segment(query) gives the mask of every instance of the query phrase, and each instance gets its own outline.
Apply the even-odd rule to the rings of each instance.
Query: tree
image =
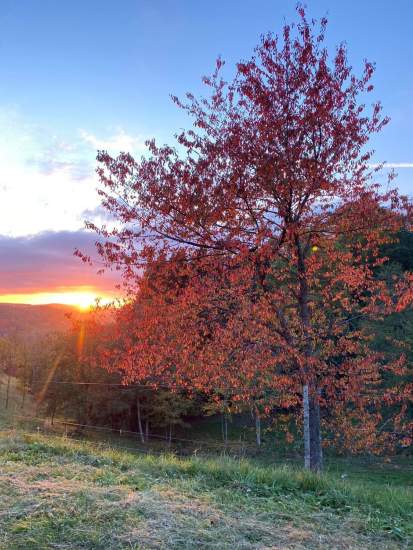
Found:
[[[10,404],[10,387],[12,378],[15,377],[21,368],[24,362],[24,347],[15,334],[8,337],[0,338],[0,377],[4,374],[7,376],[6,391],[4,403],[5,409],[8,409]],[[0,387],[2,382],[1,377],[0,379]]]
[[[239,400],[253,389],[272,388],[284,402],[293,406],[302,399],[304,422],[305,466],[318,471],[322,466],[320,405],[327,411],[337,410],[337,402],[350,403],[362,414],[369,415],[368,387],[376,384],[383,366],[367,345],[368,335],[361,330],[348,331],[349,321],[356,315],[384,315],[395,305],[385,282],[374,277],[374,271],[383,260],[378,252],[400,225],[408,203],[394,189],[382,192],[369,165],[371,154],[366,148],[370,136],[388,123],[377,102],[369,110],[360,102],[372,89],[373,64],[366,61],[362,77],[356,77],[347,63],[345,46],[340,44],[331,60],[324,45],[327,20],[309,22],[303,9],[298,7],[299,23],[284,26],[282,38],[265,34],[250,61],[238,63],[235,78],[227,84],[221,75],[224,63],[219,59],[213,76],[203,78],[211,97],[198,100],[190,93],[185,104],[174,96],[173,100],[193,118],[193,127],[177,136],[178,148],[148,142],[150,155],[137,161],[127,152],[113,158],[102,150],[98,155],[102,204],[118,222],[114,231],[87,224],[106,240],[96,246],[106,265],[122,270],[132,293],[147,283],[147,273],[154,269],[172,285],[161,294],[152,294],[147,319],[141,315],[138,326],[147,328],[125,353],[125,359],[139,349],[141,359],[122,363],[127,381],[145,378],[151,369],[180,383],[200,385],[212,391],[220,381],[237,388]],[[386,369],[399,369],[398,362],[386,365]],[[154,346],[154,333],[160,337]]]

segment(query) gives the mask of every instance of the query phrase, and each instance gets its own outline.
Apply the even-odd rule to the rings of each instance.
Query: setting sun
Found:
[[[76,289],[74,290],[66,290],[51,292],[41,292],[29,294],[7,294],[0,296],[0,303],[10,303],[35,305],[50,304],[57,304],[70,305],[78,308],[82,310],[86,310],[95,304],[98,298],[101,304],[106,304],[112,301],[113,297],[99,292],[92,289]]]

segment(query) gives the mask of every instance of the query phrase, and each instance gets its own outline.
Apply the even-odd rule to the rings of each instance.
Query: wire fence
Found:
[[[81,430],[93,430],[101,432],[107,432],[122,436],[132,436],[138,439],[142,434],[138,431],[129,430],[121,428],[113,428],[106,426],[79,423],[63,420],[53,420],[53,424],[48,417],[25,416],[13,415],[13,418],[18,420],[35,421],[42,422],[43,424],[60,425],[66,428],[77,428]],[[189,443],[197,445],[208,445],[216,447],[228,448],[228,443],[211,439],[196,439],[171,436],[164,436],[156,433],[144,431],[143,434],[145,439],[156,439],[167,442],[171,441],[183,443]],[[247,445],[247,442],[241,440],[240,443]],[[232,440],[231,443],[238,443]]]
[[[289,394],[273,389],[269,387],[264,389],[258,388],[251,384],[251,386],[220,386],[203,389],[187,384],[164,384],[150,381],[145,384],[134,383],[130,384],[120,382],[116,383],[87,381],[52,380],[47,382],[47,386],[60,385],[83,386],[110,387],[127,391],[133,390],[152,391],[162,389],[173,392],[184,391],[195,393],[201,393],[207,395],[215,392],[234,391],[233,395],[253,393],[265,396],[270,395],[284,397],[290,397],[294,394]],[[381,397],[372,392],[368,393],[351,393],[351,398],[372,398],[377,399]],[[37,383],[46,384],[45,380],[41,379],[34,379],[30,381],[33,385]],[[226,396],[231,398],[231,393]],[[293,395],[298,395],[298,391],[297,393]]]
[[[255,456],[263,453],[271,454],[274,458],[297,459],[302,455],[302,441],[297,441],[294,447],[283,448],[282,444],[277,446],[277,434],[265,432],[265,425],[262,431],[262,444],[257,443],[253,425],[243,427],[242,431],[235,438],[227,435],[220,440],[213,437],[204,438],[180,436],[170,432],[164,435],[153,430],[144,429],[139,431],[118,426],[114,427],[95,423],[79,422],[69,419],[54,418],[38,415],[36,408],[27,400],[22,402],[21,388],[14,388],[14,392],[10,399],[8,417],[16,427],[20,424],[30,424],[32,431],[53,435],[62,435],[76,441],[84,441],[87,436],[95,443],[110,448],[113,444],[117,448],[134,452],[148,454],[160,454],[173,452],[177,454],[187,456],[191,454],[229,454],[235,457]],[[130,386],[119,385],[115,383],[85,381],[81,382],[69,381],[55,381],[56,384],[66,384],[74,387],[78,386],[93,385],[139,390],[153,390],[153,387],[141,384]],[[371,432],[370,428],[359,426],[353,430],[362,437],[366,431],[366,436]],[[329,433],[325,433],[322,440],[327,444],[337,442],[336,438]],[[388,446],[378,440],[374,444],[376,451],[388,451]],[[395,431],[386,429],[386,436],[398,437],[399,433]],[[376,455],[367,452],[366,457],[372,462],[377,459]],[[96,441],[94,434],[99,434],[100,441]],[[102,436],[112,437],[102,441]],[[125,446],[126,441],[129,445]]]
[[[202,439],[172,436],[164,436],[158,433],[150,432],[142,432],[120,428],[113,428],[108,426],[80,423],[67,420],[57,420],[33,415],[18,415],[14,414],[9,417],[15,421],[14,426],[21,422],[33,424],[32,431],[39,433],[49,433],[53,435],[63,435],[73,440],[84,441],[88,439],[77,437],[83,433],[95,432],[114,435],[117,439],[98,441],[89,439],[91,442],[106,446],[115,444],[116,448],[139,452],[160,454],[173,452],[177,454],[220,453],[243,457],[256,454],[264,448],[258,448],[257,444],[244,438],[221,441],[211,438]],[[297,458],[302,454],[299,452],[290,453],[285,449],[280,449],[273,448],[271,454],[275,457],[287,459]],[[126,447],[119,441],[124,440],[135,443],[133,447]],[[365,456],[371,461],[379,458],[371,453]],[[324,442],[334,441],[332,437],[323,437]],[[375,447],[385,449],[385,445],[376,443]],[[61,427],[60,433],[57,427]],[[143,434],[144,440],[140,439]],[[363,431],[363,427],[358,430]]]
[[[220,441],[214,454],[211,448],[212,440],[183,440],[187,441],[195,441],[205,443],[206,447],[198,447],[189,449],[168,445],[160,448],[142,444],[135,440],[133,444],[124,445],[124,442],[109,440],[96,440],[89,438],[79,437],[65,430],[60,432],[53,430],[51,426],[40,425],[38,423],[29,430],[22,432],[35,437],[40,435],[47,437],[58,438],[64,444],[73,441],[82,445],[81,451],[90,449],[109,452],[120,451],[139,455],[159,457],[173,455],[179,458],[199,457],[210,458],[226,456],[236,460],[252,458],[248,451],[248,446],[244,442],[235,448],[233,442],[224,446]],[[394,457],[392,461],[386,458],[371,454],[354,457],[349,456],[325,455],[324,460],[327,467],[335,467],[341,464],[342,467],[352,467],[356,466],[364,468],[380,467],[380,472],[383,467],[393,468],[392,463],[398,468],[398,457]],[[292,454],[283,454],[267,456],[259,455],[254,455],[254,459],[264,459],[264,464],[269,465],[290,464],[298,466],[301,464],[302,456],[296,453]],[[46,419],[38,417],[24,417],[16,416],[15,420],[22,421],[36,422]],[[71,422],[59,421],[59,424],[74,427],[84,425]],[[412,470],[412,466],[403,462],[403,467]],[[103,427],[92,426],[87,429],[100,429]],[[128,439],[128,444],[133,440]],[[182,438],[174,438],[179,440]]]

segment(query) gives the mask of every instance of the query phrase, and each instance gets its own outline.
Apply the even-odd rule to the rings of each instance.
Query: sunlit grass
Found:
[[[0,442],[1,492],[8,496],[0,505],[1,541],[9,548],[51,548],[55,544],[86,548],[261,548],[272,546],[302,548],[405,548],[412,529],[413,501],[411,489],[368,479],[347,480],[332,472],[319,476],[291,466],[262,466],[251,460],[236,460],[226,457],[207,459],[192,457],[183,459],[168,453],[160,456],[139,454],[117,449],[103,449],[95,443],[74,441],[67,438],[11,430],[2,432]]]

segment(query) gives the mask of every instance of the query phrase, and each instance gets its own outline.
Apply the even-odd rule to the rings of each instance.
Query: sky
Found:
[[[188,124],[187,117],[172,104],[170,94],[181,96],[187,91],[202,93],[201,77],[212,72],[217,55],[222,55],[230,72],[237,61],[248,58],[262,33],[281,30],[283,23],[295,19],[295,0],[121,0],[0,0],[0,261],[0,301],[57,301],[58,296],[79,291],[111,296],[117,281],[113,273],[100,276],[73,256],[74,247],[92,253],[94,236],[84,231],[84,219],[103,220],[96,191],[96,149],[106,149],[115,154],[125,149],[138,156],[143,153],[145,140],[154,137],[161,143],[171,142],[175,133]],[[398,171],[397,183],[403,193],[413,194],[413,21],[413,2],[409,0],[329,0],[307,0],[308,14],[317,18],[328,15],[327,44],[332,48],[343,40],[347,42],[350,61],[357,72],[365,58],[376,63],[375,98],[380,99],[392,122],[370,143],[375,150],[374,162],[386,161]]]

